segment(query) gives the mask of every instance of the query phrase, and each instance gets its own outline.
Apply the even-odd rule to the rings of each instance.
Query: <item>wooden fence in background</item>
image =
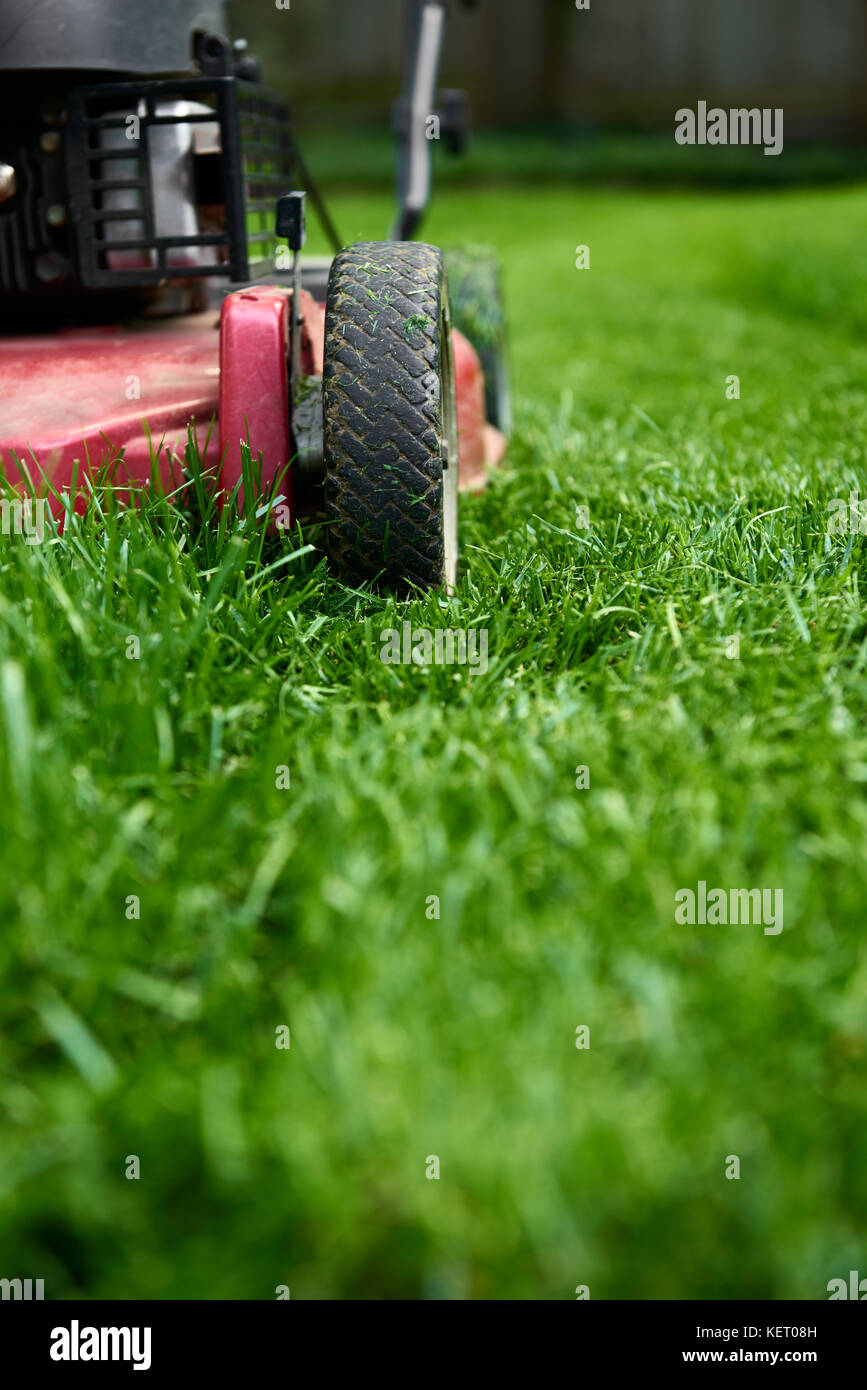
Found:
[[[673,110],[705,98],[710,104],[784,107],[787,136],[867,137],[867,0],[590,0],[590,10],[578,12],[573,0],[479,0],[472,9],[452,0],[442,82],[470,90],[476,125],[507,125],[544,120],[639,124],[658,129],[673,126]],[[264,0],[236,0],[231,6],[234,32],[244,34],[266,62],[270,79],[283,85],[308,118],[353,114],[379,116],[399,83],[402,53],[402,0],[292,0],[284,11]]]

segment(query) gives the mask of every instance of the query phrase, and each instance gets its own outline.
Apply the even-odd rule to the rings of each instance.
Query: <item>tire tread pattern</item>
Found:
[[[431,588],[442,582],[444,566],[443,501],[443,409],[441,371],[444,304],[447,296],[442,255],[438,248],[421,242],[359,242],[339,252],[332,265],[327,292],[323,402],[328,549],[333,560],[346,578],[363,583],[379,579],[392,589]]]

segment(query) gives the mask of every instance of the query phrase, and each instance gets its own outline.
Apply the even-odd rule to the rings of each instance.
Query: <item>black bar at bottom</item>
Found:
[[[319,1366],[333,1377],[343,1353],[350,1373],[392,1371],[429,1381],[439,1363],[450,1376],[470,1361],[490,1376],[502,1360],[516,1377],[515,1353],[531,1355],[537,1366],[533,1379],[540,1384],[571,1367],[577,1374],[592,1368],[596,1379],[608,1372],[666,1373],[675,1370],[806,1367],[827,1381],[829,1373],[863,1374],[866,1310],[839,1302],[685,1302],[575,1301],[566,1309],[552,1304],[490,1303],[450,1313],[427,1304],[401,1303],[399,1325],[387,1305],[380,1313],[370,1304],[308,1302],[283,1298],[272,1302],[0,1301],[0,1337],[5,1365],[14,1366],[19,1377],[35,1371],[56,1380],[142,1374],[162,1383],[164,1376],[215,1374],[223,1384],[235,1374],[286,1372]]]

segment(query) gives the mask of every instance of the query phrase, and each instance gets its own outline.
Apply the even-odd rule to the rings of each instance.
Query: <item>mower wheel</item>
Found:
[[[499,261],[492,249],[482,246],[468,246],[449,250],[445,253],[454,326],[469,340],[479,357],[485,377],[485,408],[488,421],[508,437],[511,431],[511,398],[508,359],[506,322]]]
[[[332,265],[327,290],[323,395],[325,478],[328,548],[336,567],[352,582],[379,581],[395,591],[454,585],[457,559],[457,428],[449,303],[441,251],[419,241],[355,243],[338,253]]]

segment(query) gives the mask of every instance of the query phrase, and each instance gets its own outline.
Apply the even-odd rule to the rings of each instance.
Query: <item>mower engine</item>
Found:
[[[290,117],[285,103],[262,85],[259,65],[225,38],[221,6],[203,17],[199,0],[178,0],[145,7],[118,5],[117,0],[43,0],[2,0],[3,23],[10,35],[0,56],[0,294],[35,298],[87,300],[93,316],[110,296],[116,314],[117,296],[148,301],[172,282],[208,277],[245,284],[275,271],[274,206],[292,184],[293,167]]]

